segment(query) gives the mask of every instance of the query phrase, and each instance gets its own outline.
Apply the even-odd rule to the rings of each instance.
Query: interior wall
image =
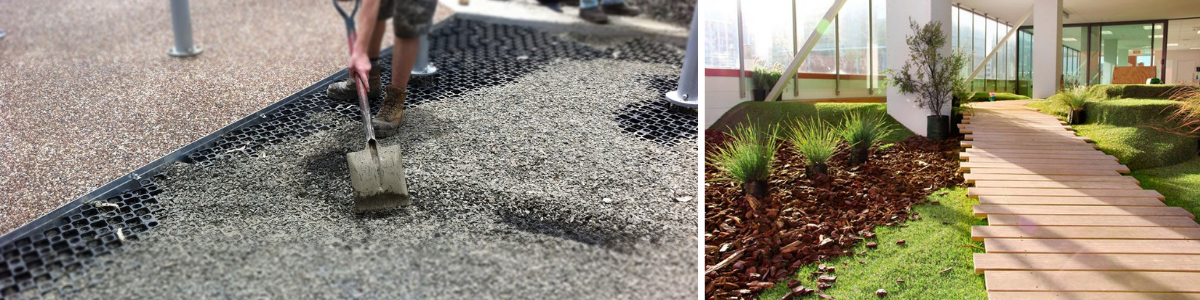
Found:
[[[1167,50],[1167,61],[1168,69],[1174,71],[1166,73],[1165,82],[1174,84],[1183,83],[1188,83],[1195,84],[1199,83],[1195,78],[1195,66],[1200,66],[1200,50]],[[1191,70],[1186,70],[1186,67],[1181,67],[1181,65],[1188,65],[1192,66]]]

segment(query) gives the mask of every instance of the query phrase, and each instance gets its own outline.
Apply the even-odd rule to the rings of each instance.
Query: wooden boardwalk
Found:
[[[976,103],[974,116],[969,116],[960,127],[966,135],[961,167],[969,184],[968,195],[981,201],[973,210],[976,217],[987,217],[989,225],[972,227],[972,240],[984,242],[986,252],[974,255],[975,272],[984,274],[990,300],[1018,299],[1200,299],[1200,228],[1192,214],[1181,208],[1165,206],[1162,195],[1152,190],[1143,190],[1136,179],[1121,174],[1130,172],[1112,156],[1101,153],[1087,138],[1077,136],[1061,120],[1025,107],[1026,101]]]

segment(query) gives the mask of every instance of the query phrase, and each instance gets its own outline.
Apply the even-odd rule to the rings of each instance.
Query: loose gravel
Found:
[[[101,284],[81,290],[77,297],[99,299],[192,299],[203,298],[344,299],[475,298],[693,299],[697,298],[696,142],[691,140],[665,145],[639,139],[620,130],[614,117],[621,108],[640,101],[660,101],[661,95],[633,78],[678,74],[677,66],[600,59],[591,61],[559,61],[508,84],[475,90],[459,98],[408,108],[402,133],[380,140],[383,145],[402,146],[407,179],[415,200],[411,207],[382,213],[354,214],[345,153],[363,149],[361,123],[330,115],[313,117],[313,121],[334,125],[334,129],[265,150],[257,156],[220,160],[208,169],[179,163],[164,169],[160,199],[165,208],[160,227],[141,235],[142,239],[99,259],[105,264],[89,271]]]

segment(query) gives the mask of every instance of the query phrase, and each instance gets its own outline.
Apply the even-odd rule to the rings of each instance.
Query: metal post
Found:
[[[675,105],[692,108],[697,108],[701,98],[698,92],[697,78],[698,74],[698,16],[696,11],[694,11],[685,57],[683,64],[683,69],[678,83],[677,90],[666,93],[666,97],[669,102]]]
[[[194,45],[193,41],[191,23],[188,0],[171,0],[170,4],[172,17],[172,24],[175,40],[174,48],[170,49],[168,54],[177,57],[188,57],[200,54],[204,50],[199,46]]]
[[[791,12],[793,24],[793,48],[790,50],[794,53],[798,50],[797,48],[799,47],[798,38],[797,19],[796,12],[797,7],[796,0],[792,0],[792,10]],[[798,98],[798,94],[799,88],[797,74],[789,74],[793,85],[793,96]]]
[[[738,75],[739,97],[741,99],[746,99],[744,76],[745,74],[744,57],[743,25],[741,0],[737,0],[738,38],[738,47],[739,69]]]
[[[841,76],[840,69],[841,65],[840,52],[840,15],[834,19],[834,29],[835,45],[834,49],[835,59],[835,96],[840,96],[840,86]]]
[[[783,74],[795,74],[799,66],[807,57],[822,35],[823,31],[827,29],[830,24],[847,0],[836,0],[824,16],[819,24],[809,36],[806,42],[796,54],[786,68]],[[786,85],[786,78],[781,78],[773,86],[766,99],[774,99],[780,96],[783,86]]]
[[[966,79],[967,82],[972,82],[977,75],[983,70],[989,60],[993,58],[999,49],[998,46],[989,51],[988,55],[983,59],[983,63],[979,64],[970,75]],[[998,45],[1002,44],[1012,37],[1019,29],[1019,27],[1014,27],[999,41]],[[1023,24],[1026,19],[1034,12],[1032,6],[1027,13],[1016,22],[1016,24]],[[984,87],[986,90],[986,80]]]
[[[413,69],[411,71],[411,75],[415,77],[418,76],[426,76],[435,74],[437,72],[437,68],[430,62],[429,53],[430,43],[428,39],[428,34],[421,34],[419,37],[419,49]]]

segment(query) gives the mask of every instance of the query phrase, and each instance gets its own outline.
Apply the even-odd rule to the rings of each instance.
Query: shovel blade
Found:
[[[349,166],[351,181],[354,192],[355,211],[362,211],[392,209],[411,204],[411,198],[406,186],[400,148],[399,146],[377,147],[378,158],[373,156],[370,149],[350,153],[346,155]]]

